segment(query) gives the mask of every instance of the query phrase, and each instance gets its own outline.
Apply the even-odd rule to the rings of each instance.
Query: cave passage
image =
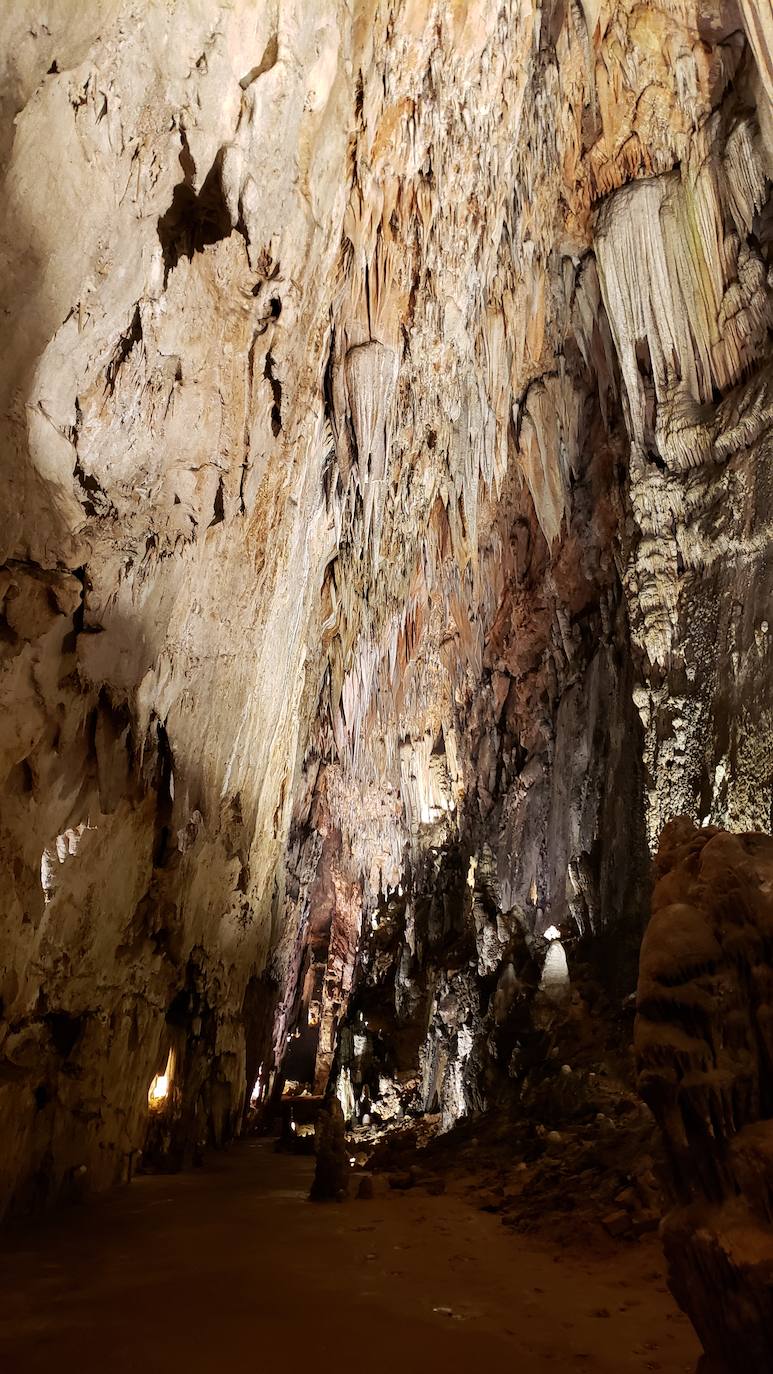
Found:
[[[0,1239],[0,1368],[11,1374],[104,1374],[210,1373],[227,1369],[315,1370],[319,1374],[363,1367],[377,1374],[435,1370],[464,1374],[476,1368],[527,1370],[529,1374],[586,1369],[598,1374],[659,1370],[661,1374],[684,1374],[699,1350],[691,1329],[666,1290],[662,1258],[654,1237],[622,1251],[611,1242],[581,1251],[505,1234],[497,1219],[457,1198],[404,1192],[324,1207],[307,1202],[313,1160],[275,1153],[272,1141],[248,1141],[215,1158],[202,1172],[149,1177],[86,1208],[68,1208],[33,1225],[9,1225]]]
[[[640,1374],[708,1374],[773,1373],[773,0],[0,0],[0,1374],[217,1374],[245,1369]]]

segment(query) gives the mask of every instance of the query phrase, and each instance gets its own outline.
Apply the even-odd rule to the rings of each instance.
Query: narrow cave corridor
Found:
[[[6,0],[0,25],[0,1369],[210,1371],[267,1358],[285,1368],[513,1368],[771,1374],[773,1358],[773,13],[771,0]]]

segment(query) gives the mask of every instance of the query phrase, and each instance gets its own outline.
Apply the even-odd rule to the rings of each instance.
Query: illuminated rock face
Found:
[[[773,1334],[773,1041],[771,1022],[773,923],[773,838],[759,833],[732,835],[712,827],[698,829],[683,817],[667,826],[660,840],[652,917],[643,940],[637,1002],[636,1045],[641,1090],[660,1124],[670,1158],[677,1204],[664,1221],[663,1234],[673,1294],[688,1314],[717,1370],[741,1368],[760,1374],[769,1369]]]
[[[408,890],[394,894],[375,912],[361,938],[359,975],[341,1034],[334,1086],[349,1123],[387,1124],[426,1112],[437,1116],[441,1129],[448,1129],[464,1116],[504,1101],[523,1081],[530,1066],[546,1053],[539,1012],[546,1011],[549,1018],[562,994],[551,980],[551,967],[539,982],[555,943],[526,939],[518,911],[498,912],[483,882],[462,862],[458,846],[427,855],[413,875]]]
[[[166,1140],[177,1158],[237,1130],[258,1073],[266,1086],[301,1013],[322,1028],[311,1058],[321,1087],[352,986],[357,941],[387,887],[432,902],[430,848],[475,861],[467,930],[486,978],[505,977],[511,928],[620,932],[634,948],[646,900],[647,844],[676,810],[749,830],[769,825],[771,750],[769,356],[772,33],[760,3],[546,3],[302,0],[208,4],[84,0],[76,8],[22,2],[0,16],[4,328],[2,332],[2,518],[0,1193],[16,1206],[128,1175],[145,1143],[149,1088],[175,1049]],[[455,1101],[484,1096],[464,997],[454,1013],[465,1068]]]

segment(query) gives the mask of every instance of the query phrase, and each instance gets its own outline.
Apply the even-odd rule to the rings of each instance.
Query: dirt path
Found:
[[[312,1161],[275,1154],[270,1142],[245,1142],[200,1173],[148,1178],[90,1207],[69,1210],[40,1223],[7,1229],[0,1238],[0,1370],[7,1374],[218,1374],[222,1371],[281,1371],[285,1374],[340,1374],[361,1369],[378,1374],[477,1374],[483,1370],[544,1374],[581,1370],[610,1374],[656,1370],[666,1374],[692,1374],[699,1351],[694,1336],[665,1289],[657,1244],[652,1240],[578,1255],[506,1232],[495,1217],[474,1210],[461,1199],[413,1192],[325,1207],[306,1203]]]

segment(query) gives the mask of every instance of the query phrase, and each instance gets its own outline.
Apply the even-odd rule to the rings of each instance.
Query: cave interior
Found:
[[[773,1343],[773,6],[766,0],[13,0],[0,10],[0,240],[4,322],[0,337],[0,1293],[0,1366],[11,1374],[202,1371],[261,1358],[323,1373],[353,1359],[376,1371],[511,1365],[529,1374],[571,1369],[771,1374]]]

